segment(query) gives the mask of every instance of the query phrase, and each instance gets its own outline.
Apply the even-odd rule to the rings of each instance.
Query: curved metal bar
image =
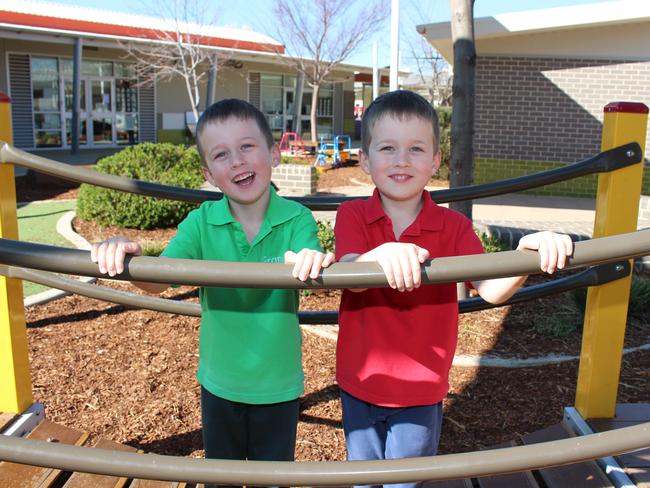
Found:
[[[4,143],[0,149],[0,162],[10,162],[38,172],[77,182],[90,184],[111,189],[148,196],[196,203],[200,203],[207,200],[217,200],[223,197],[222,193],[209,191],[181,188],[127,178],[121,176],[111,175],[51,160],[26,152]]]
[[[207,460],[149,454],[145,455],[104,449],[79,447],[0,435],[0,459],[7,461],[66,470],[135,478],[157,480],[264,486],[308,486],[355,485],[450,479],[482,476],[570,464],[628,452],[650,446],[650,422],[601,433],[530,445],[449,455],[376,461],[288,462]]]
[[[317,279],[303,282],[291,276],[290,266],[277,263],[252,263],[143,257],[129,257],[125,262],[125,271],[113,279],[217,287],[286,288],[349,288],[380,287],[388,285],[385,276],[378,263],[337,263],[323,270]],[[530,251],[505,251],[488,254],[435,258],[423,266],[422,282],[426,284],[455,282],[540,273],[538,253]],[[96,264],[91,262],[88,251],[57,247],[0,238],[0,263],[34,269],[102,278]],[[573,256],[568,259],[567,269],[577,268],[650,254],[650,229],[640,231],[578,242],[574,243]]]
[[[431,192],[432,198],[439,203],[467,200],[515,192],[546,185],[595,173],[611,171],[641,162],[642,151],[638,143],[630,143],[603,152],[591,158],[562,167],[525,176],[494,182]],[[66,179],[148,196],[198,203],[208,200],[222,199],[222,193],[208,191],[187,189],[146,182],[75,167],[30,154],[0,141],[0,162],[10,162],[40,172]],[[302,204],[315,211],[336,210],[340,203],[360,197],[287,197]]]
[[[630,261],[621,261],[591,267],[579,273],[538,285],[529,286],[520,289],[508,300],[501,304],[494,304],[487,302],[480,297],[464,299],[459,301],[459,313],[466,313],[519,303],[551,295],[557,294],[574,289],[605,284],[620,279],[629,275],[631,271]]]
[[[0,265],[0,274],[8,277],[30,281],[84,296],[103,300],[107,302],[168,313],[190,316],[201,317],[200,305],[196,304],[117,290],[111,288],[83,283],[73,279],[64,278],[52,273],[10,266]],[[629,275],[631,268],[628,260],[591,267],[579,273],[549,282],[520,289],[507,301],[501,304],[492,304],[479,297],[459,300],[459,313],[465,313],[509,305],[564,292],[573,289],[604,284]],[[300,324],[338,324],[338,311],[300,311],[298,315]]]

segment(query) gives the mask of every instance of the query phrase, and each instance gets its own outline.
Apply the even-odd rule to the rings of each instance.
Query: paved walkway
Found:
[[[592,236],[595,213],[595,200],[585,198],[551,197],[520,194],[511,194],[474,200],[473,215],[475,227],[489,235],[505,239],[509,242],[516,244],[522,235],[541,230],[550,230],[570,234],[574,240],[588,239]],[[358,184],[343,187],[333,188],[330,194],[335,195],[366,196],[371,194],[372,186]],[[334,221],[335,212],[314,212],[316,219]],[[291,193],[281,191],[280,194],[289,195]]]

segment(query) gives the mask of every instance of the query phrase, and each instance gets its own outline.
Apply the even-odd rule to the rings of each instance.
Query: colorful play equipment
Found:
[[[568,423],[575,426],[574,434],[548,443],[548,436],[530,445],[425,458],[355,463],[342,462],[300,463],[206,460],[137,454],[108,441],[92,449],[74,446],[84,443],[80,436],[59,433],[51,436],[30,435],[40,427],[55,428],[34,408],[29,368],[21,279],[40,279],[29,272],[12,273],[13,267],[95,276],[100,274],[85,252],[17,241],[16,206],[13,163],[61,177],[159,197],[197,201],[209,197],[203,192],[176,189],[105,175],[40,158],[4,144],[0,149],[0,340],[0,413],[0,420],[9,416],[22,418],[34,412],[39,427],[29,429],[20,419],[0,433],[0,460],[10,462],[0,463],[0,486],[42,486],[43,476],[25,485],[22,478],[5,478],[2,466],[16,463],[53,468],[44,476],[53,480],[59,469],[124,477],[139,486],[137,478],[148,480],[174,480],[226,484],[304,486],[396,483],[417,480],[461,480],[457,486],[480,483],[477,478],[491,475],[488,486],[538,486],[535,476],[544,481],[544,486],[634,486],[650,476],[650,467],[625,471],[612,456],[650,446],[650,422],[595,434],[590,433],[584,419],[613,419],[615,412],[631,278],[631,257],[650,254],[650,230],[636,231],[648,111],[643,104],[616,103],[605,106],[601,154],[568,167],[504,181],[435,193],[437,202],[445,202],[494,195],[543,185],[586,174],[599,173],[594,239],[577,243],[568,267],[580,267],[595,263],[611,263],[617,276],[608,280],[595,280],[589,283],[575,405],[564,410]],[[173,264],[159,266],[161,258],[133,257],[119,278],[212,286],[257,286],[307,288],[387,286],[375,263],[338,263],[323,271],[321,278],[304,283],[293,280],[287,267],[276,263],[200,263],[190,260],[173,260]],[[511,251],[481,256],[435,259],[423,269],[425,283],[454,281],[529,273],[539,267],[535,254]],[[562,467],[562,475],[546,478],[543,468],[574,463],[583,468],[595,458],[602,469],[575,479]],[[11,141],[9,98],[0,96],[0,138]],[[100,486],[89,474],[85,486]],[[314,209],[313,199],[298,199]],[[624,258],[622,265],[613,261]]]
[[[320,144],[317,151],[317,157],[314,165],[318,168],[324,168],[329,164],[332,168],[336,168],[350,160],[352,145],[350,135],[341,134],[343,135],[338,135],[331,139],[321,136],[320,140]]]
[[[304,142],[300,136],[300,135],[295,132],[284,132],[282,135],[281,140],[279,144],[279,148],[283,156],[290,156],[300,158],[305,158],[309,155],[306,150]]]

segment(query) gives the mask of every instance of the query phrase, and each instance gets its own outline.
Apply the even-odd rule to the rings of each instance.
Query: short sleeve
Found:
[[[343,257],[349,254],[362,254],[368,251],[368,245],[365,233],[365,222],[357,206],[353,205],[357,202],[350,202],[341,204],[337,212],[335,227],[336,251],[336,259],[339,260]]]
[[[298,252],[305,248],[319,251],[323,251],[317,235],[318,231],[316,222],[310,210],[306,208],[302,208],[299,214],[293,219],[292,226],[293,228],[291,237],[290,250],[294,252]]]
[[[483,246],[473,227],[472,223],[469,219],[463,218],[463,224],[459,226],[459,234],[456,240],[456,255],[466,255],[483,254],[484,252]]]
[[[200,209],[195,209],[179,224],[176,234],[169,243],[161,254],[161,256],[182,259],[202,259],[200,228]]]

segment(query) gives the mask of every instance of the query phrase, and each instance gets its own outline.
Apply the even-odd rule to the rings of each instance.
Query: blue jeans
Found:
[[[429,456],[436,455],[442,426],[442,402],[432,405],[397,408],[383,407],[359,400],[341,389],[343,424],[345,434],[348,460],[369,460]],[[403,488],[421,486],[423,483],[406,483],[387,486]]]

